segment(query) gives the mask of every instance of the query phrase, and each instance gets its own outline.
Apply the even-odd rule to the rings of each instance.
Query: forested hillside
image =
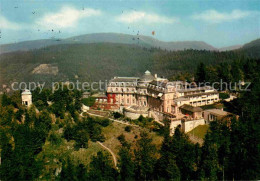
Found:
[[[55,81],[76,81],[74,80],[87,81],[108,80],[114,76],[138,76],[142,75],[144,71],[149,70],[153,73],[156,73],[160,76],[171,77],[181,72],[193,73],[196,68],[198,63],[202,62],[206,65],[214,65],[218,63],[225,62],[229,63],[235,60],[245,59],[243,52],[214,52],[203,50],[168,51],[155,48],[146,48],[133,45],[102,43],[98,43],[94,44],[59,45],[57,45],[25,52],[18,52],[8,53],[0,55],[0,84],[9,84],[14,81],[44,81],[48,82]],[[47,64],[58,68],[58,72],[54,74],[50,73],[35,71],[35,68],[42,64]]]
[[[0,174],[1,180],[104,180],[221,180],[259,180],[260,176],[260,124],[259,120],[260,108],[260,94],[259,69],[255,68],[248,74],[252,83],[250,87],[251,91],[242,91],[239,95],[236,106],[240,118],[225,119],[210,122],[209,130],[206,134],[202,145],[192,143],[187,135],[177,126],[174,136],[169,136],[169,120],[164,120],[166,126],[155,129],[156,125],[151,119],[140,116],[137,120],[125,120],[137,122],[142,127],[138,127],[139,133],[135,132],[133,126],[125,126],[124,130],[120,136],[112,135],[121,127],[118,126],[108,130],[115,124],[107,119],[94,118],[86,115],[81,116],[81,92],[75,90],[71,91],[67,88],[58,90],[53,93],[47,88],[41,94],[37,88],[33,93],[33,106],[27,110],[22,104],[20,92],[16,92],[10,96],[4,94],[0,103],[0,139],[1,157]],[[98,143],[106,143],[113,136],[113,144],[120,142],[117,148],[116,146],[118,163],[116,167],[111,157]],[[155,141],[154,134],[161,137],[163,134],[163,141]],[[128,138],[131,131],[132,139]],[[51,106],[47,103],[52,100]]]

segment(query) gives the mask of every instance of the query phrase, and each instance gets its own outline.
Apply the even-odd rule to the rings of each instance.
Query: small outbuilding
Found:
[[[194,107],[190,105],[186,104],[185,104],[181,106],[180,109],[180,110],[182,114],[190,116],[195,119],[200,118],[202,118],[202,113],[203,109],[199,107]]]
[[[208,122],[209,122],[222,119],[224,117],[229,116],[227,115],[232,115],[231,113],[224,111],[220,109],[207,109],[209,110],[205,110],[203,113],[204,119]]]
[[[26,89],[22,92],[21,96],[22,94],[22,104],[28,107],[30,107],[32,104],[32,92],[31,94],[30,90]]]

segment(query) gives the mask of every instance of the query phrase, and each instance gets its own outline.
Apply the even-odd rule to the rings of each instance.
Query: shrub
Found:
[[[226,99],[230,98],[230,95],[227,93],[219,93],[219,98],[222,99]]]
[[[100,125],[104,127],[107,127],[109,125],[110,121],[109,119],[104,119],[100,121]]]
[[[87,98],[83,98],[82,101],[83,104],[90,107],[94,105],[95,101],[95,98],[91,97]]]
[[[121,143],[125,141],[125,136],[122,134],[117,137],[117,138],[120,142]]]
[[[126,132],[130,132],[132,128],[130,127],[132,126],[126,126],[125,129]]]
[[[62,143],[62,139],[60,135],[58,133],[52,132],[51,133],[49,137],[49,140],[52,145],[57,145],[58,146]]]
[[[115,119],[119,119],[120,118],[124,116],[120,113],[118,112],[117,112],[113,112],[113,116]]]

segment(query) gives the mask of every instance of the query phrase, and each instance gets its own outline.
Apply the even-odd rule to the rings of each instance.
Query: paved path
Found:
[[[114,121],[118,123],[119,123],[131,126],[136,127],[140,127],[137,125],[126,122],[114,119],[108,118],[109,120]],[[99,117],[106,118],[106,117],[99,115],[87,112],[88,114],[94,116]]]
[[[110,148],[106,147],[105,145],[98,141],[96,142],[99,144],[104,148],[109,151],[112,156],[115,167],[117,168],[117,160],[115,155]]]

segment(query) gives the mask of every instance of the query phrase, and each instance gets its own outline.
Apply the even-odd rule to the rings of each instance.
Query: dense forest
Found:
[[[169,51],[158,48],[148,48],[124,44],[100,43],[91,44],[57,45],[29,51],[8,53],[0,55],[0,83],[10,86],[13,82],[28,82],[32,81],[37,82],[46,82],[46,84],[56,81],[74,81],[78,80],[82,82],[87,81],[91,81],[108,80],[115,76],[141,76],[146,70],[150,70],[153,74],[157,73],[159,76],[163,76],[170,78],[180,74],[189,74],[194,73],[198,64],[202,62],[206,65],[214,66],[220,63],[225,63],[230,65],[233,61],[243,61],[250,57],[255,57],[256,54],[251,51],[248,53],[242,50],[223,52],[219,52],[200,50]],[[44,73],[33,73],[34,69],[42,64],[46,64],[58,68],[58,74]]]
[[[251,91],[240,92],[236,104],[238,119],[222,120],[210,122],[210,127],[204,139],[203,145],[195,144],[191,142],[186,134],[177,126],[174,136],[169,136],[168,120],[165,120],[166,126],[162,128],[159,134],[164,137],[159,149],[152,141],[149,130],[141,132],[134,145],[125,138],[126,133],[121,135],[117,138],[120,142],[117,168],[113,163],[111,156],[106,152],[98,150],[88,163],[76,161],[72,154],[68,151],[61,158],[55,150],[70,150],[90,149],[88,143],[105,141],[103,129],[112,123],[107,119],[100,119],[87,116],[81,116],[80,108],[82,103],[81,92],[77,90],[72,91],[68,89],[58,90],[53,93],[46,88],[41,94],[37,88],[33,93],[33,105],[28,111],[21,103],[20,92],[16,92],[11,95],[4,94],[1,99],[0,114],[1,157],[0,176],[1,180],[223,180],[258,180],[260,175],[260,80],[259,61],[249,60],[237,65],[238,69],[232,71],[235,65],[231,67],[231,71],[225,71],[217,77],[225,79],[226,74],[231,72],[230,79],[236,79],[236,73],[231,73],[238,70],[245,79],[252,82],[250,86]],[[212,67],[199,63],[195,75],[196,81],[206,81],[209,76],[205,70]],[[56,162],[61,169],[55,169],[49,166],[49,162]],[[73,143],[71,148],[62,146],[66,143]],[[224,64],[220,64],[216,67],[228,68]],[[126,132],[132,131],[128,128]]]

